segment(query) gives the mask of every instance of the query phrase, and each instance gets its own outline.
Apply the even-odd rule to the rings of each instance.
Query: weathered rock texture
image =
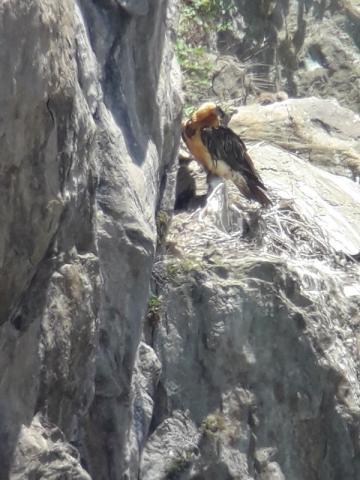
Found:
[[[207,479],[316,480],[354,479],[360,475],[360,445],[359,318],[360,270],[349,254],[360,251],[360,223],[358,218],[360,189],[353,181],[323,171],[279,147],[261,142],[248,149],[269,188],[274,205],[268,211],[245,203],[232,185],[218,184],[204,208],[175,214],[168,236],[168,255],[159,258],[155,266],[153,291],[158,297],[158,308],[149,315],[144,337],[154,350],[161,364],[161,373],[154,399],[152,423],[142,458],[140,479]],[[149,417],[149,403],[142,402],[143,417]]]
[[[231,119],[229,126],[246,141],[267,141],[300,155],[310,163],[320,166],[329,171],[351,177],[355,179],[360,176],[360,116],[340,106],[336,100],[326,100],[315,98],[306,98],[273,103],[264,107],[257,105],[250,105],[242,108]]]
[[[359,1],[341,0],[263,0],[254,2],[253,0],[234,0],[239,10],[234,16],[232,29],[219,33],[218,47],[220,54],[233,55],[240,63],[252,87],[246,91],[277,90],[286,90],[290,96],[308,96],[335,97],[344,105],[358,112],[360,104],[360,75],[359,52],[360,5]],[[244,82],[236,86],[236,82],[241,76],[219,69],[218,74],[224,78],[217,80],[223,96],[241,96],[244,92]],[[228,82],[228,92],[220,85]]]
[[[0,366],[0,478],[66,478],[123,479],[128,469],[128,438],[131,418],[130,384],[147,300],[150,275],[156,242],[155,213],[166,185],[165,168],[173,162],[177,147],[180,110],[178,73],[170,41],[174,14],[172,2],[124,1],[38,1],[4,0],[0,6],[0,106],[0,186]]]
[[[359,119],[333,102],[311,99],[243,110],[237,119],[256,117],[258,124],[247,129],[249,138],[263,140],[248,148],[268,187],[274,205],[267,211],[246,203],[232,186],[217,183],[210,199],[185,203],[191,211],[177,212],[170,227],[168,221],[174,201],[175,186],[171,168],[176,154],[180,123],[179,75],[171,44],[177,2],[140,0],[3,0],[0,6],[0,478],[6,480],[60,479],[95,480],[171,479],[352,480],[360,477],[359,382],[360,335],[358,254],[360,249],[359,186],[335,173],[358,175]],[[263,30],[272,48],[268,61],[289,69],[275,77],[297,95],[309,88],[315,53],[320,48],[326,63],[347,44],[347,66],[358,37],[343,37],[358,20],[355,5],[324,2],[239,2],[244,23],[239,31],[246,51]],[[356,62],[352,62],[354,77],[337,96],[353,106],[358,102]],[[322,41],[311,49],[312,18],[317,18],[329,39],[329,52]],[[334,60],[328,85],[337,85],[345,68],[336,54]],[[295,58],[307,74],[299,80],[289,66]],[[189,177],[185,197],[197,193],[197,180]],[[309,164],[307,156],[316,164],[330,166],[331,173]],[[259,11],[265,22],[256,25]]]

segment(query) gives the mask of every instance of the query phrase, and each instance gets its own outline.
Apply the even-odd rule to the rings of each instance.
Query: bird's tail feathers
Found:
[[[272,203],[267,193],[266,192],[266,187],[262,184],[261,186],[257,183],[250,181],[248,181],[249,193],[250,198],[255,200],[259,202],[262,206],[267,207],[271,205],[272,205]]]
[[[266,187],[262,182],[257,179],[251,178],[247,178],[239,174],[235,174],[231,178],[240,191],[247,199],[252,200],[259,202],[262,206],[266,207],[271,205],[272,203],[266,191]]]

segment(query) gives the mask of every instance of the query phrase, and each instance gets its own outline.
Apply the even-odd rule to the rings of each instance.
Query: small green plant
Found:
[[[197,43],[202,40],[203,44],[206,40],[208,35],[214,28],[214,24],[216,24],[217,31],[221,31],[228,30],[231,26],[231,19],[237,9],[234,0],[183,0],[183,7],[181,11],[179,26],[179,31],[185,34],[189,40],[192,40],[193,44]],[[189,26],[193,27],[191,32]]]
[[[193,258],[185,258],[172,262],[166,263],[166,271],[169,277],[173,279],[180,275],[183,275],[195,270],[199,270],[202,265],[201,261]]]
[[[184,273],[189,273],[190,271],[197,270],[201,267],[201,262],[195,259],[187,258],[181,261],[181,268]]]
[[[167,263],[166,265],[166,269],[167,275],[171,278],[175,278],[180,272],[181,271],[179,267],[178,263]]]
[[[219,432],[221,432],[225,430],[225,420],[223,414],[217,411],[213,414],[209,414],[204,420],[201,425],[201,429],[203,434],[210,437],[215,435]]]
[[[168,231],[171,218],[169,214],[163,210],[159,210],[156,216],[157,239],[157,244],[163,244],[166,238]]]
[[[162,303],[159,297],[152,295],[149,299],[148,304],[147,315],[147,319],[150,325],[154,326],[158,324],[160,320],[160,310]]]
[[[192,114],[193,114],[196,109],[194,106],[194,105],[185,104],[184,108],[183,109],[183,113],[186,118],[190,118]]]
[[[148,305],[148,310],[153,312],[158,310],[159,309],[161,305],[161,301],[160,298],[154,295],[152,295],[149,300]]]
[[[212,58],[209,54],[210,46],[214,32],[214,25],[217,32],[231,29],[233,13],[236,11],[235,0],[182,0],[182,5],[178,28],[178,35],[175,47],[177,57],[183,73],[184,85],[184,90],[186,95],[187,108],[200,100],[208,97],[211,91],[212,76],[214,68]]]

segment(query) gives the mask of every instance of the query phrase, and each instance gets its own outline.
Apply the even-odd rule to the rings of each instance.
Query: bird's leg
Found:
[[[220,177],[211,173],[212,172],[208,172],[207,177],[208,190],[207,195],[209,197],[216,187],[218,185],[222,183],[223,183],[224,180]]]

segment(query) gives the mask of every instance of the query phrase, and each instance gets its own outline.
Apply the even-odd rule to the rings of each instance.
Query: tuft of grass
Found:
[[[183,275],[195,270],[199,270],[202,266],[202,262],[196,259],[190,258],[185,258],[172,262],[166,263],[166,270],[167,274],[171,279],[175,279],[178,276]]]
[[[160,311],[162,303],[160,298],[154,295],[153,295],[149,297],[148,304],[147,313],[146,317],[148,321],[151,326],[154,326],[158,324],[160,320]]]
[[[201,430],[203,434],[209,437],[212,437],[221,432],[225,430],[225,420],[223,414],[217,411],[217,412],[208,415],[204,420],[201,425]]]

